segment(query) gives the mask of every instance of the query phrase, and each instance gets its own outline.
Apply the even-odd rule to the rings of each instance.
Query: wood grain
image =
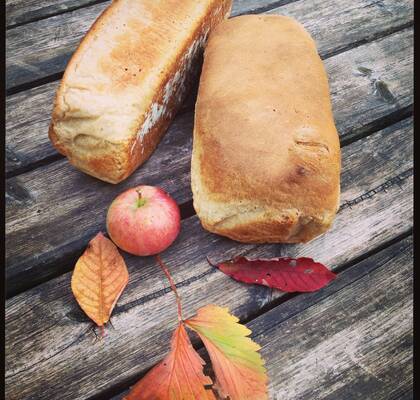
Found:
[[[315,293],[300,295],[281,304],[246,324],[253,331],[252,338],[261,344],[270,380],[269,385],[270,399],[337,399],[344,400],[366,398],[379,400],[400,399],[412,393],[412,360],[413,354],[412,315],[412,236],[390,246],[343,271],[335,281],[322,290]],[[120,400],[128,393],[128,389],[114,396],[110,400]],[[208,357],[202,347],[199,354],[209,362]]]
[[[300,0],[285,5],[269,12],[293,16],[303,24],[315,38],[321,50],[321,55],[325,55],[350,46],[362,41],[367,41],[387,33],[395,31],[412,23],[413,19],[413,0],[403,0],[396,2],[392,0],[342,0],[338,8],[335,0]],[[10,89],[44,79],[49,76],[54,76],[63,71],[72,53],[93,22],[106,7],[109,3],[102,3],[31,23],[8,30],[6,36],[6,89]],[[248,6],[255,7],[255,2],[245,1],[243,7],[235,6],[235,12],[242,14],[248,11]]]
[[[300,295],[286,302],[282,294],[264,287],[241,285],[208,265],[205,256],[217,262],[242,253],[250,257],[309,256],[337,270],[409,234],[413,224],[412,118],[405,119],[377,133],[371,133],[407,114],[413,101],[412,46],[412,0],[344,1],[338,6],[335,1],[236,0],[232,13],[261,12],[284,4],[273,12],[299,17],[317,40],[329,74],[335,117],[344,144],[341,207],[333,227],[327,234],[305,245],[252,245],[240,244],[204,231],[195,216],[184,219],[180,238],[162,255],[178,285],[187,317],[193,315],[197,308],[212,302],[229,308],[243,320],[249,320],[254,339],[262,345],[270,376],[270,391],[272,399],[351,399],[368,398],[383,400],[412,398],[412,238],[403,239],[344,271],[334,283],[317,293]],[[114,311],[105,341],[96,341],[91,324],[70,293],[70,272],[7,300],[6,308],[6,398],[11,400],[108,398],[133,383],[166,354],[177,316],[174,297],[153,258],[135,258],[124,254],[130,273],[130,282]],[[191,147],[192,113],[180,114],[155,154],[128,182],[118,186],[107,185],[79,173],[59,159],[46,136],[56,81],[9,97],[7,104],[7,172],[14,175],[35,167],[39,167],[7,181],[8,256],[9,291],[25,289],[69,269],[92,236],[103,226],[106,207],[114,196],[126,187],[142,182],[161,185],[181,202],[190,201],[189,164]],[[83,33],[97,16],[93,11],[110,2],[68,12],[76,4],[83,6],[92,0],[58,1],[8,0],[7,6],[14,5],[23,18],[18,24],[64,12],[54,17],[9,30],[14,59],[12,64],[13,90],[36,84],[60,73]],[[383,81],[395,97],[392,101],[373,92],[377,81]],[[371,76],[360,74],[359,67],[372,69]],[[260,317],[263,307],[274,308]],[[367,134],[371,135],[356,142],[350,142]]]
[[[104,228],[106,209],[114,197],[126,188],[141,183],[146,183],[163,186],[180,203],[191,200],[190,181],[190,160],[193,117],[191,112],[178,117],[151,158],[126,181],[114,187],[84,174],[71,167],[65,159],[7,180],[6,204],[7,264],[8,293],[36,284],[69,268],[81,251],[82,245],[99,230]],[[342,140],[368,130],[380,119],[412,103],[412,28],[329,58],[325,63],[329,75],[335,119]],[[369,67],[387,83],[397,101],[391,105],[374,94],[371,79],[355,74],[359,66]]]
[[[70,292],[70,272],[7,300],[6,333],[6,384],[7,398],[23,400],[40,396],[44,399],[83,399],[97,394],[113,385],[121,385],[132,380],[163,357],[167,349],[163,344],[168,342],[177,319],[174,298],[153,258],[139,258],[124,255],[130,274],[130,281],[111,318],[114,329],[108,328],[106,342],[95,342],[90,323],[79,309]],[[331,231],[307,244],[293,245],[254,245],[240,244],[202,230],[196,215],[183,221],[180,237],[162,256],[178,285],[186,317],[192,315],[197,308],[209,303],[227,306],[242,319],[247,318],[281,295],[265,287],[242,285],[207,264],[206,255],[215,262],[246,253],[248,257],[309,256],[335,269],[410,231],[412,227],[412,187],[411,150],[407,155],[399,146],[412,136],[399,140],[394,140],[402,133],[390,128],[345,147],[342,190],[345,203],[353,194],[353,205],[341,207]],[[354,154],[350,166],[346,161],[349,153]],[[381,145],[389,151],[375,152]],[[30,325],[30,332],[21,328]],[[362,152],[362,147],[372,151]]]
[[[52,106],[58,82],[53,82],[8,97],[6,103],[6,137],[8,153],[6,159],[6,173],[14,175],[30,168],[43,160],[61,157],[52,146],[48,139],[48,126],[50,121]],[[412,89],[410,85],[406,91],[401,91],[398,86],[403,86],[407,83],[412,85],[412,36],[401,36],[397,46],[395,41],[391,43],[392,47],[380,48],[392,59],[387,59],[384,53],[375,55],[384,61],[380,68],[376,64],[377,74],[392,65],[395,70],[393,77],[387,76],[386,80],[393,80],[391,90],[396,91],[402,108],[412,101]],[[336,51],[339,48],[325,48],[333,37],[342,35],[340,19],[333,19],[323,32],[316,33],[322,40],[317,44],[321,52]],[[354,21],[354,25],[350,28],[353,40],[359,42],[366,39],[367,32],[356,28],[358,21]],[[306,2],[299,1],[301,9],[299,10],[300,14],[305,12],[304,6],[308,9],[307,14],[311,12],[312,6]],[[368,56],[365,61],[362,56],[357,60],[359,64],[363,65],[373,60]],[[313,30],[319,29],[316,23],[312,22],[308,29]],[[395,65],[395,58],[400,56],[402,65]],[[285,7],[280,7],[276,12],[287,11]],[[289,14],[299,13],[297,11],[289,10]],[[194,105],[194,98],[191,98],[189,103]],[[241,2],[238,6],[247,8]],[[340,47],[340,41],[335,42]],[[314,20],[317,15],[311,16]],[[292,8],[292,3],[287,6]],[[351,70],[346,72],[352,74]]]
[[[41,2],[38,0],[8,0],[6,3],[6,24],[8,28],[12,27],[18,24],[20,25],[53,16],[54,15],[61,14],[98,3],[105,2],[108,6],[111,1],[97,0],[44,0]],[[259,12],[290,2],[295,0],[234,0],[232,13],[236,15],[240,13],[252,13]]]
[[[298,0],[268,0],[270,1],[264,0],[234,0],[232,7],[232,16],[235,16],[245,14],[251,14],[262,13],[271,9],[275,7],[277,8],[286,4],[291,3],[295,1],[300,1]]]
[[[262,346],[262,354],[265,359],[270,380],[269,391],[272,399],[292,400],[297,399],[338,399],[343,400],[363,398],[387,400],[397,398],[412,388],[413,358],[413,287],[412,240],[405,240],[347,271],[338,279],[344,281],[330,286],[327,298],[323,292],[282,305],[261,316],[247,326],[253,331],[253,339]],[[302,309],[302,302],[306,303],[307,309],[295,315],[296,311]],[[353,279],[357,280],[341,289],[344,282]],[[364,271],[364,276],[357,276]]]
[[[17,173],[41,161],[54,157],[62,158],[52,145],[48,138],[48,129],[50,122],[55,92],[58,86],[58,82],[53,82],[17,94],[6,98],[6,174]]]
[[[23,24],[45,18],[55,15],[71,11],[75,9],[94,4],[100,2],[97,0],[42,0],[42,3],[38,0],[6,0],[6,24],[7,28]]]

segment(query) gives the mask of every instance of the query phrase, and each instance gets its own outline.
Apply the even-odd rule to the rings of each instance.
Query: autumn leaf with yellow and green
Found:
[[[212,384],[212,380],[203,373],[204,362],[192,346],[185,329],[184,325],[195,331],[201,339],[209,354],[217,381],[213,387],[223,399],[228,398],[232,400],[267,400],[267,377],[263,359],[259,353],[260,346],[248,337],[252,332],[239,322],[238,318],[230,314],[227,308],[223,308],[215,305],[209,305],[199,309],[195,317],[179,323],[171,341],[171,350],[167,357],[150,371],[145,377],[136,384],[124,400],[211,400],[216,399],[211,389],[206,388]]]

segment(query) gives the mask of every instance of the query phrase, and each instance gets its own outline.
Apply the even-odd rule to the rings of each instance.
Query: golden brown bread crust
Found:
[[[176,0],[115,0],[94,23],[69,62],[57,93],[49,133],[50,139],[59,152],[67,156],[71,163],[84,172],[111,183],[118,183],[127,177],[151,155],[183,101],[191,80],[198,66],[196,61],[211,29],[230,13],[232,0],[187,0],[180,2]]]
[[[340,145],[332,114],[327,76],[313,40],[300,24],[288,17],[265,15],[246,15],[222,22],[211,34],[206,48],[196,107],[191,175],[194,207],[205,229],[244,242],[305,242],[324,232],[330,227],[339,205],[340,183]]]

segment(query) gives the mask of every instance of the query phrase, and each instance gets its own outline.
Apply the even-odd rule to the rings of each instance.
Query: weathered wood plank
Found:
[[[64,158],[52,145],[48,137],[48,129],[50,122],[55,92],[58,86],[58,80],[8,97],[6,99],[6,151],[6,177],[14,176],[41,165]],[[190,112],[194,107],[198,85],[195,85],[181,106],[176,118],[180,119],[182,114],[186,112]]]
[[[52,82],[8,97],[6,101],[6,140],[8,152],[6,159],[6,173],[11,174],[16,174],[46,159],[59,156],[48,140],[48,128],[57,82]],[[337,62],[327,61],[327,67],[333,92],[335,109],[339,109],[345,106],[336,105],[338,90],[347,90],[358,81],[357,89],[364,82],[368,91],[373,92],[372,78],[364,77],[360,80],[353,76],[358,66],[368,66],[388,84],[391,90],[396,97],[396,104],[381,103],[383,108],[381,111],[388,113],[403,108],[412,103],[413,99],[412,87],[413,37],[405,31],[392,36],[393,40],[385,45],[381,45],[374,51],[374,44],[365,51],[348,53],[349,58],[354,54],[354,60],[345,62],[340,57]],[[357,115],[362,122],[366,111],[363,103],[356,102],[356,107],[347,109],[347,115],[343,116],[343,120],[348,120]],[[356,88],[352,97],[365,97],[366,91],[358,93]],[[358,130],[362,123],[358,119],[353,129]],[[194,98],[189,101],[190,106],[194,103]],[[338,79],[347,75],[345,80]],[[372,96],[366,97],[369,101]],[[379,105],[374,102],[375,108]],[[349,101],[344,97],[344,102]],[[334,31],[328,34],[334,35]],[[340,70],[345,67],[345,71]]]
[[[415,398],[414,395],[414,388],[412,387],[406,391],[405,392],[400,394],[396,397],[395,396],[395,400],[412,400]]]
[[[110,5],[110,1],[98,0],[44,0],[40,3],[39,0],[8,0],[6,3],[6,24],[8,28],[18,24],[19,25],[67,12],[80,8],[102,2]],[[235,15],[246,12],[251,13],[259,12],[288,3],[296,0],[236,0],[233,5],[232,12]]]
[[[45,18],[54,15],[67,12],[79,8],[97,3],[101,0],[94,0],[44,0],[40,2],[39,0],[6,0],[6,25],[8,28]]]
[[[258,318],[248,325],[252,330],[255,340],[261,345],[270,380],[269,389],[272,399],[336,399],[345,400],[361,398],[380,399],[386,400],[395,398],[412,388],[413,354],[413,287],[412,240],[406,240],[401,244],[395,245],[378,256],[367,260],[360,267],[367,270],[367,276],[331,294],[325,299],[312,305],[308,309],[293,316],[293,308],[298,309],[303,299],[279,306]],[[314,296],[308,296],[313,303],[324,296],[322,292]],[[356,270],[339,277],[344,280]],[[331,285],[331,291],[342,285]]]
[[[239,15],[246,14],[262,13],[271,9],[279,7],[284,5],[299,0],[268,0],[270,1],[265,0],[261,1],[262,0],[234,0],[232,8],[232,15],[235,16]]]
[[[322,290],[311,294],[302,294],[281,304],[246,324],[253,332],[252,337],[261,345],[270,379],[270,399],[336,399],[345,400],[365,397],[382,400],[396,399],[410,392],[412,361],[412,315],[398,315],[403,319],[401,327],[394,323],[399,310],[406,311],[407,303],[411,303],[412,245],[411,236],[392,245],[343,271],[335,281]],[[128,388],[111,399],[120,400],[128,393]],[[357,345],[358,352],[349,354],[348,349],[354,350]],[[203,347],[199,353],[207,360]],[[396,274],[403,274],[404,280],[396,278]],[[403,303],[403,307],[399,309],[395,302]],[[360,295],[359,291],[362,286],[366,290]],[[364,333],[362,337],[356,333]],[[401,372],[397,375],[396,368]]]
[[[58,161],[7,181],[7,217],[9,224],[7,249],[8,265],[11,273],[8,290],[21,286],[24,280],[36,282],[51,275],[53,271],[65,267],[61,260],[72,263],[88,237],[92,236],[97,231],[104,228],[107,208],[114,197],[126,188],[140,184],[148,184],[162,187],[173,196],[179,204],[191,199],[189,176],[192,139],[191,135],[193,120],[191,114],[185,114],[174,123],[153,156],[136,174],[117,186],[111,185],[76,171],[66,160]],[[16,243],[18,232],[26,236]],[[35,219],[37,226],[30,227]],[[22,213],[19,208],[27,210]],[[12,268],[17,265],[21,265],[16,269]]]
[[[55,92],[59,82],[54,82],[8,97],[6,101],[6,173],[17,172],[31,165],[41,161],[59,155],[48,139],[48,127],[50,122]]]
[[[72,263],[84,243],[97,231],[104,228],[106,208],[115,196],[125,188],[140,183],[147,183],[164,186],[180,203],[189,200],[191,196],[189,180],[190,166],[191,138],[193,114],[181,115],[169,130],[163,141],[147,163],[122,184],[112,186],[80,173],[63,160],[7,180],[7,275],[9,292],[32,285],[69,267],[63,260]],[[333,57],[325,61],[330,80],[335,118],[342,138],[350,137],[375,123],[375,121],[412,102],[412,47],[408,45],[412,40],[412,30],[408,29],[375,42],[364,45]],[[361,66],[369,67],[387,83],[397,100],[395,104],[388,103],[374,94],[371,79],[353,73]]]
[[[402,0],[398,2],[391,0],[383,0],[379,2],[375,0],[342,0],[338,8],[335,0],[300,0],[285,5],[271,12],[294,16],[313,34],[321,49],[321,55],[325,55],[347,47],[357,42],[370,40],[384,33],[396,30],[413,22],[413,0]],[[9,89],[43,79],[63,71],[70,57],[77,45],[99,14],[104,10],[108,3],[101,3],[95,5],[24,25],[8,30],[6,36],[6,87]],[[254,1],[243,3],[244,8],[239,6],[235,7],[235,12],[243,14],[248,11],[247,5],[253,7]]]
[[[167,350],[162,343],[167,343],[176,320],[176,309],[173,296],[153,258],[142,258],[125,255],[130,274],[130,281],[113,314],[112,322],[115,329],[109,328],[105,343],[94,343],[89,321],[84,317],[73,298],[70,289],[70,273],[58,277],[8,300],[6,306],[6,371],[7,398],[24,400],[30,397],[37,398],[41,392],[44,399],[80,399],[97,394],[111,385],[118,385],[130,381],[158,361]],[[227,306],[241,318],[246,318],[280,295],[265,287],[241,285],[207,264],[205,257],[218,261],[246,252],[251,257],[298,256],[310,256],[334,269],[409,231],[412,227],[412,170],[396,171],[409,168],[411,161],[404,165],[410,156],[401,152],[399,147],[392,149],[392,143],[406,142],[391,140],[385,145],[386,138],[393,139],[388,128],[381,133],[381,146],[389,149],[381,155],[372,148],[371,154],[361,151],[367,140],[375,141],[374,136],[348,146],[343,150],[355,155],[350,166],[344,160],[343,183],[343,199],[347,199],[337,216],[333,228],[324,235],[309,243],[297,245],[259,245],[240,244],[207,232],[202,229],[196,216],[183,220],[180,238],[163,255],[178,285],[186,316],[192,315],[198,307],[211,303]],[[370,187],[366,193],[356,193],[355,184],[350,182],[360,182],[360,188]],[[349,201],[348,189],[358,197]],[[29,336],[25,326],[32,327]]]

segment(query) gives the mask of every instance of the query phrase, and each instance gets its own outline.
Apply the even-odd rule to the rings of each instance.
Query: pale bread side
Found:
[[[308,241],[327,230],[331,225],[339,205],[340,185],[340,146],[331,108],[327,76],[313,40],[300,24],[291,18],[279,16],[248,15],[237,17],[221,23],[211,34],[206,48],[196,108],[193,145],[191,179],[194,207],[204,228],[212,232],[243,242],[278,242],[291,243]]]
[[[75,167],[106,182],[117,183],[126,178],[151,155],[184,99],[193,70],[197,68],[197,59],[211,29],[231,12],[231,0],[182,0],[116,0],[104,11],[91,28],[70,60],[57,93],[49,133],[52,143]]]

